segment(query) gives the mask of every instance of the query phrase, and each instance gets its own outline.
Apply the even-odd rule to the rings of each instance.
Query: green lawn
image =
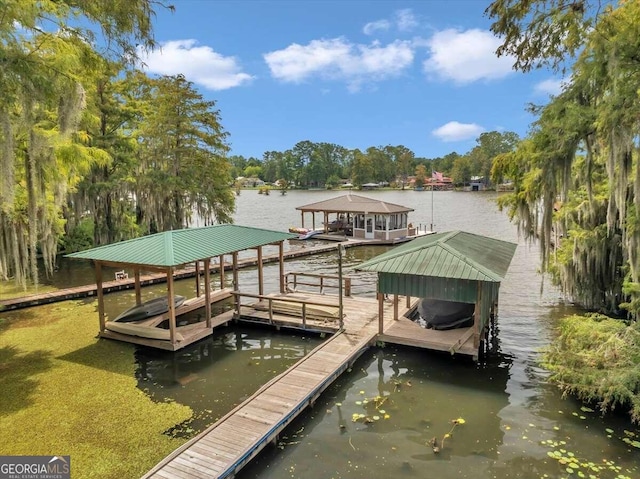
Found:
[[[37,287],[31,286],[27,286],[26,289],[18,285],[13,281],[0,281],[0,301],[3,300],[9,299],[53,291],[58,289],[52,286],[46,286],[40,285]]]
[[[69,301],[19,311],[0,313],[0,455],[70,455],[73,478],[138,478],[185,440],[170,437],[162,432],[191,417],[192,411],[189,407],[169,402],[155,403],[136,387],[133,345],[95,338],[98,326],[95,304]]]

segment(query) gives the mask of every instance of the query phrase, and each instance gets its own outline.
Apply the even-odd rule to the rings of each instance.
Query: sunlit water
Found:
[[[370,351],[323,395],[312,410],[296,421],[281,438],[280,447],[271,447],[237,477],[244,478],[315,478],[462,477],[497,478],[585,477],[592,478],[639,477],[640,451],[622,440],[638,433],[623,414],[602,417],[572,399],[562,399],[557,389],[546,381],[547,373],[538,365],[540,349],[549,343],[556,320],[577,310],[565,302],[559,292],[537,274],[539,249],[518,239],[516,227],[495,206],[496,193],[384,191],[361,194],[414,208],[409,219],[414,225],[431,226],[438,232],[460,229],[518,243],[518,247],[500,292],[498,336],[487,359],[479,366],[464,358],[390,346]],[[197,418],[175,432],[189,437],[250,395],[260,385],[308,352],[320,339],[292,337],[262,329],[229,329],[176,355],[141,350],[137,353],[139,386],[157,400],[170,398],[193,407]],[[294,208],[342,194],[346,192],[309,191],[261,196],[255,191],[243,191],[237,199],[235,223],[278,230],[301,225],[300,213]],[[350,271],[350,267],[386,250],[386,246],[347,248],[344,260],[345,273],[354,277],[353,294],[374,295],[376,275]],[[329,253],[287,261],[286,271],[337,273],[337,254]],[[66,286],[90,282],[94,276],[88,265],[62,261],[53,283]],[[133,291],[107,295],[106,312],[111,318],[133,302]],[[257,292],[257,270],[240,270],[241,290]],[[278,290],[278,266],[265,266],[266,293]],[[179,294],[193,295],[193,280],[178,281],[176,289]],[[145,298],[166,291],[162,284],[144,289]],[[373,423],[352,422],[353,413],[371,418]],[[457,417],[465,420],[441,443]],[[304,248],[317,242],[293,242],[286,248]],[[432,438],[441,444],[440,453],[433,453]],[[375,409],[375,397],[385,397],[383,406]],[[577,457],[580,467],[571,467]],[[561,460],[549,457],[555,453]]]

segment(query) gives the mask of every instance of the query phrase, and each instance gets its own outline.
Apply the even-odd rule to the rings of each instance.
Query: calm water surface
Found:
[[[548,282],[543,286],[537,271],[539,250],[518,239],[516,227],[495,207],[496,193],[381,191],[362,195],[415,208],[408,221],[423,226],[432,224],[438,232],[459,229],[519,243],[500,295],[499,338],[492,346],[492,354],[479,366],[466,359],[405,348],[385,347],[368,351],[354,367],[326,392],[311,411],[295,422],[284,434],[278,448],[269,448],[237,477],[244,478],[386,478],[390,477],[497,478],[587,477],[592,478],[639,477],[640,451],[622,440],[639,432],[622,416],[599,416],[574,400],[561,398],[555,387],[547,383],[547,373],[538,366],[539,352],[549,341],[557,318],[576,312]],[[309,351],[320,339],[281,335],[264,329],[240,328],[220,331],[217,335],[176,355],[137,351],[139,386],[158,401],[170,398],[193,407],[197,418],[176,433],[189,435],[221,416],[267,380]],[[236,223],[279,230],[302,225],[297,207],[346,193],[326,191],[292,192],[263,196],[254,191],[243,191],[237,199]],[[325,254],[288,261],[285,270],[337,273],[337,254]],[[83,284],[94,280],[88,264],[62,262],[53,284]],[[387,249],[383,247],[359,247],[346,250],[344,264],[347,269]],[[354,294],[375,295],[376,275],[347,272],[354,277]],[[116,314],[132,302],[133,291],[107,295],[106,314]],[[240,272],[241,289],[257,292],[257,270],[245,269]],[[265,266],[266,293],[278,290],[277,265]],[[192,279],[178,282],[177,293],[192,295],[195,288]],[[145,298],[165,291],[164,285],[144,289]],[[305,248],[314,242],[293,242],[286,248]],[[435,437],[442,450],[436,455],[430,445]],[[354,414],[372,418],[367,425],[360,419],[353,423]],[[454,427],[450,421],[462,417],[466,423]],[[574,457],[581,466],[569,469]],[[563,461],[549,457],[555,452]],[[441,445],[445,433],[452,433]]]
[[[425,192],[384,192],[366,192],[364,195],[415,208],[409,221],[424,225],[434,224],[436,232],[460,229],[514,242],[519,245],[501,290],[499,316],[499,340],[487,362],[477,366],[467,360],[405,348],[387,347],[370,351],[322,397],[310,414],[301,418],[286,431],[278,448],[271,448],[237,477],[244,478],[386,478],[390,477],[487,478],[583,477],[639,477],[640,451],[621,441],[630,434],[638,433],[623,416],[602,417],[583,408],[581,403],[561,398],[556,388],[546,382],[547,373],[538,366],[539,350],[548,343],[557,318],[576,312],[548,282],[543,286],[537,271],[540,250],[519,240],[516,228],[495,206],[495,193]],[[344,193],[334,192],[296,192],[266,197],[257,202],[252,192],[243,192],[238,199],[237,223],[266,227],[300,225],[300,216],[284,214],[300,206]],[[330,273],[336,271],[334,255],[323,255],[288,266],[287,271],[304,265]],[[354,248],[347,251],[346,263],[355,264],[384,250]],[[456,426],[437,455],[429,444],[435,437],[440,444],[456,418],[464,418],[465,424]],[[375,279],[360,273],[358,294],[374,294]],[[353,422],[353,414],[381,418],[371,423]],[[568,470],[572,456],[583,466]],[[375,397],[387,398],[377,410]],[[555,452],[565,462],[548,457]]]

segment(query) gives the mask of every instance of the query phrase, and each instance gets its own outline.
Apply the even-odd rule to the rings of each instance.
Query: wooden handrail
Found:
[[[236,313],[238,318],[240,315],[240,297],[246,297],[269,301],[268,302],[268,311],[270,324],[273,324],[273,303],[274,301],[301,305],[301,313],[303,329],[306,329],[307,317],[307,306],[325,306],[339,308],[339,305],[330,304],[325,302],[311,301],[304,299],[295,299],[283,297],[277,297],[251,293],[246,293],[238,291],[234,291],[230,293],[235,296],[237,308]]]
[[[320,294],[324,294],[325,288],[339,289],[339,284],[328,284],[324,281],[328,279],[339,281],[339,276],[335,275],[319,274],[300,272],[289,272],[285,274],[285,287],[288,289],[290,283],[293,283],[293,287],[292,291],[295,291],[299,285],[316,287],[320,289]],[[344,287],[344,296],[351,296],[351,290],[352,278],[348,277],[343,277]],[[316,278],[320,280],[318,283],[299,281],[298,277]],[[294,277],[292,281],[288,278],[291,276]]]

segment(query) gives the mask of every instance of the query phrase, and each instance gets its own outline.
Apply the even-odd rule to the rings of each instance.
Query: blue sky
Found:
[[[525,74],[511,70],[511,58],[497,58],[494,52],[500,41],[489,32],[490,21],[482,14],[489,2],[481,0],[365,1],[265,1],[175,0],[175,13],[159,9],[155,24],[156,38],[162,48],[143,57],[149,74],[181,74],[194,83],[205,98],[216,100],[233,154],[260,157],[267,150],[285,151],[303,140],[334,143],[350,148],[403,144],[422,157],[438,157],[453,151],[465,153],[475,145],[475,139],[483,131],[514,131],[524,137],[533,118],[525,109],[528,103],[544,104],[560,88],[560,79],[545,70]]]

